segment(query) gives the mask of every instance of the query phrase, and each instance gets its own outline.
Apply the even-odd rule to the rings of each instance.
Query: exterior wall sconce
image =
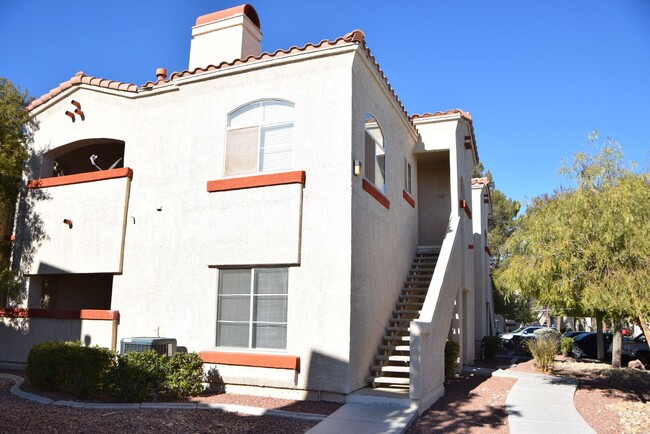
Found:
[[[73,224],[72,220],[68,219],[64,219],[63,222],[64,224],[68,225],[68,226],[71,230],[73,226]]]
[[[354,175],[356,176],[360,176],[362,171],[362,164],[360,160],[354,160]]]

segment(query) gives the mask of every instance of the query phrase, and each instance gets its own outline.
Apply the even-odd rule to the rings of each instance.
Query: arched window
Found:
[[[279,172],[292,169],[293,163],[293,127],[294,105],[289,102],[277,100],[264,100],[248,104],[232,112],[228,118],[228,124],[226,137],[225,176],[235,176],[259,173]]]
[[[382,193],[386,193],[386,178],[385,149],[384,138],[378,122],[373,115],[366,113],[365,118],[365,177],[377,187]]]

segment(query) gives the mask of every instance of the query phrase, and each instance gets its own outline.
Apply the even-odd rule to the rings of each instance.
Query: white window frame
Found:
[[[409,161],[405,158],[404,159],[404,190],[410,195],[412,195],[412,166]]]
[[[387,194],[387,150],[384,133],[376,117],[370,113],[366,113],[364,121],[364,139],[365,161],[366,167],[364,175],[366,179],[372,183],[375,187],[385,195]],[[366,141],[369,138],[375,142],[371,152],[368,148]],[[379,163],[380,156],[383,156],[383,172]],[[378,171],[382,174],[381,178],[384,182],[379,184]],[[372,169],[369,168],[372,164]],[[377,136],[378,132],[379,138]]]
[[[224,177],[235,177],[269,173],[277,173],[291,170],[294,166],[294,113],[295,105],[290,101],[278,99],[264,99],[245,104],[232,111],[228,115],[225,138],[223,171]],[[228,152],[228,139],[230,131],[243,130],[251,128],[257,128],[257,146],[255,170],[249,172],[233,174],[227,174]],[[288,165],[278,170],[262,170],[260,166],[261,162],[262,148],[262,137],[265,132],[277,127],[287,127],[291,128],[291,138],[288,144],[290,156],[290,161]],[[279,105],[291,108],[291,115],[287,118],[275,122],[265,120],[265,108],[274,105]],[[247,123],[240,124],[235,127],[231,126],[234,119],[233,115],[244,108],[249,108],[253,109],[258,108],[260,111],[256,118]]]
[[[219,348],[245,350],[284,351],[286,351],[287,347],[288,317],[288,267],[254,267],[250,268],[220,269],[217,287],[217,300],[216,323],[215,347]],[[227,295],[221,294],[222,272],[232,270],[246,270],[250,272],[250,288],[247,295],[249,299],[249,308],[248,312],[249,316],[247,321],[227,320],[220,320],[219,315],[219,304],[223,297],[242,297],[243,294],[231,294]],[[255,310],[255,300],[266,296],[273,297],[283,296],[285,300],[284,308],[287,313],[286,320],[282,322],[272,321],[259,321],[254,318]],[[284,270],[287,274],[287,286],[282,293],[255,294],[257,270],[268,269]],[[285,326],[285,338],[283,347],[279,348],[275,347],[263,347],[255,345],[254,338],[254,329],[256,324],[264,324]],[[248,342],[247,346],[219,345],[219,330],[220,324],[248,324]]]

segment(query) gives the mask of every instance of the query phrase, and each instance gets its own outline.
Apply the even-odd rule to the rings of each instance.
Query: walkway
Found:
[[[379,389],[364,389],[351,395],[346,404],[326,418],[320,415],[220,404],[166,403],[120,404],[86,403],[71,401],[55,401],[25,392],[20,389],[23,378],[8,374],[0,374],[0,377],[9,378],[16,383],[11,390],[14,394],[26,399],[46,404],[59,405],[74,407],[112,409],[155,408],[211,408],[254,415],[265,415],[322,421],[307,432],[311,434],[363,434],[367,433],[400,434],[405,432],[418,415],[418,410],[415,402],[409,399],[406,393],[389,392]],[[465,367],[464,371],[480,375],[516,378],[516,382],[507,396],[506,406],[511,434],[519,434],[557,432],[569,432],[573,434],[596,433],[582,418],[575,408],[573,398],[577,385],[575,380],[531,373],[508,370]]]
[[[595,432],[584,420],[574,406],[573,397],[578,383],[576,380],[540,374],[499,369],[495,371],[488,369],[464,367],[464,372],[472,372],[479,375],[490,375],[500,377],[514,378],[518,380],[513,386],[506,399],[506,407],[510,433],[515,434],[558,432],[570,432],[574,434],[587,433],[594,434]]]

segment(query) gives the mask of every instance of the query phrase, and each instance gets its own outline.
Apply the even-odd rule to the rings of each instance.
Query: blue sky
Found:
[[[586,148],[587,136],[593,129],[622,143],[627,158],[644,167],[650,164],[650,139],[646,129],[650,124],[650,1],[646,0],[442,1],[343,1],[262,0],[251,3],[259,13],[263,35],[263,52],[338,37],[356,28],[365,31],[367,44],[410,115],[458,107],[472,114],[480,157],[503,193],[522,202],[556,188],[563,181],[557,174],[561,159]],[[0,0],[0,73],[37,98],[81,70],[89,75],[141,85],[155,78],[155,68],[164,66],[169,72],[187,69],[191,27],[199,15],[242,4],[238,1],[198,0],[76,1],[62,0]]]

